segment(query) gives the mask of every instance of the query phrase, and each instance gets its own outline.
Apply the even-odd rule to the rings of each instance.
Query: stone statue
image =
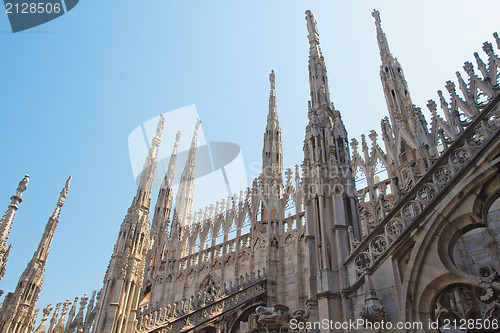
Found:
[[[25,176],[20,182],[17,189],[17,194],[19,195],[24,192],[27,188],[28,182],[29,182],[29,178],[30,176],[26,174]]]
[[[285,305],[281,304],[277,304],[271,307],[260,306],[256,308],[254,321],[255,321],[251,327],[256,327],[255,322],[261,325],[266,325],[266,327],[275,327],[288,323],[291,319],[295,319],[296,321],[303,322],[307,320],[310,315],[310,311],[307,309],[295,309],[291,310]]]
[[[271,85],[271,89],[273,89],[274,91],[275,87],[275,74],[274,70],[272,70],[270,75],[269,76],[270,81]]]
[[[310,36],[317,36],[319,35],[317,27],[317,23],[314,14],[309,10],[308,10],[304,13],[306,14],[307,28]]]
[[[165,119],[163,115],[164,114],[160,115],[160,120],[157,127],[156,134],[157,137],[161,137],[164,127]]]
[[[285,322],[287,318],[286,314],[289,309],[286,305],[277,304],[272,307],[268,307],[260,306],[256,308],[256,313],[258,317],[257,322],[261,324],[268,325],[273,325],[280,324]]]

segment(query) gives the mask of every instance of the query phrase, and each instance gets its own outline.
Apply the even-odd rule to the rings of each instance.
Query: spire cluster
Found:
[[[27,267],[21,276],[14,292],[7,294],[0,311],[0,332],[30,332],[34,330],[34,322],[32,319],[35,314],[36,304],[43,285],[46,264],[50,249],[59,221],[60,213],[68,195],[71,178],[70,176],[61,192],[54,212],[47,223],[44,233],[38,247],[33,256],[32,260],[28,263]],[[22,193],[26,189],[27,181],[29,176],[26,176],[21,182],[18,188],[18,194]]]
[[[229,327],[242,331],[278,330],[292,318],[320,320],[319,314],[327,316],[329,321],[344,322],[353,309],[359,309],[361,318],[369,322],[381,322],[396,314],[381,303],[389,289],[376,290],[372,280],[380,266],[385,277],[388,268],[401,269],[399,259],[387,265],[383,262],[392,261],[391,251],[420,251],[424,243],[419,228],[425,223],[447,223],[453,219],[435,220],[435,213],[451,203],[460,204],[465,191],[458,191],[454,184],[467,188],[478,180],[494,187],[489,173],[495,171],[490,157],[494,155],[499,131],[498,112],[500,73],[500,59],[489,42],[482,45],[489,61],[482,61],[476,53],[478,73],[470,62],[464,64],[465,76],[457,72],[457,83],[447,82],[446,87],[451,99],[438,92],[443,118],[437,113],[437,103],[431,100],[427,104],[432,116],[429,126],[420,108],[413,105],[401,65],[391,54],[378,11],[373,10],[382,65],[380,73],[389,113],[381,122],[385,152],[377,143],[378,135],[373,129],[367,137],[351,141],[352,157],[349,152],[348,137],[339,112],[331,103],[325,62],[319,44],[319,32],[314,14],[307,10],[306,19],[310,49],[309,58],[310,99],[304,147],[303,171],[287,169],[283,178],[283,156],[281,130],[277,112],[276,77],[274,70],[269,74],[269,107],[262,154],[262,174],[254,180],[252,187],[193,213],[197,143],[200,119],[196,124],[174,205],[174,181],[180,136],[178,132],[150,223],[151,192],[158,162],[158,153],[166,118],[161,115],[142,172],[136,195],[122,223],[100,294],[82,297],[77,314],[77,300],[57,304],[47,333],[66,332],[117,332],[121,333],[163,331],[176,332],[209,328],[219,331]],[[47,224],[38,248],[13,293],[8,294],[0,310],[0,333],[32,332],[38,311],[35,307],[43,282],[46,262],[62,209],[69,193],[70,176],[61,192],[55,209]],[[0,280],[11,247],[6,245],[13,219],[29,180],[27,174],[19,185],[6,214],[0,222]],[[242,309],[250,309],[255,305],[255,313],[246,315],[247,322],[229,324]],[[42,322],[35,333],[45,333],[47,322],[53,308],[49,305],[43,312]],[[355,187],[355,174],[358,170],[365,175],[366,188]],[[293,303],[305,308],[292,310],[282,304]],[[403,269],[418,274],[404,259]],[[351,288],[351,301],[345,302],[344,292]],[[262,301],[276,305],[271,308],[259,305]],[[500,38],[495,34],[496,43],[500,49]]]

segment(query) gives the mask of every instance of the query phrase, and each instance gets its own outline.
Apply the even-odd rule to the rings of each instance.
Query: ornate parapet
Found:
[[[298,227],[303,224],[304,212],[297,214],[291,215],[271,225],[266,222],[256,222],[250,232],[235,237],[216,245],[205,248],[186,256],[177,259],[161,260],[157,261],[148,271],[145,281],[152,287],[163,282],[183,276],[184,278],[207,274],[212,269],[217,269],[225,265],[231,265],[239,261],[240,263],[249,259],[251,252],[259,248],[268,246],[268,233],[274,233],[281,236],[280,242],[283,242],[287,246],[294,245],[303,227],[298,231]],[[146,307],[141,311],[152,311]]]
[[[433,160],[424,174],[415,173],[413,185],[401,193],[400,198],[392,210],[388,211],[375,228],[361,242],[352,242],[359,245],[351,251],[345,263],[354,262],[356,273],[359,278],[365,269],[376,265],[383,260],[398,241],[416,227],[421,220],[436,203],[436,198],[447,193],[460,178],[464,171],[474,165],[475,157],[492,142],[498,140],[500,128],[500,90],[498,70],[500,66],[500,60],[493,52],[491,44],[485,43],[483,48],[488,55],[489,59],[488,69],[476,55],[479,67],[483,75],[483,80],[479,79],[471,70],[470,64],[465,66],[469,72],[470,79],[469,89],[475,88],[475,92],[467,90],[466,84],[461,81],[460,87],[467,100],[461,99],[456,93],[454,84],[449,81],[447,87],[452,97],[451,107],[442,99],[443,108],[450,116],[457,134],[454,138],[450,131],[445,144],[437,158]],[[477,93],[481,86],[478,80],[490,88],[487,92]],[[434,120],[438,117],[434,111],[432,126],[440,126]],[[432,127],[431,133],[436,134],[437,129]],[[481,96],[486,100],[479,100]],[[432,102],[430,107],[432,112]]]
[[[231,311],[245,303],[264,297],[266,293],[266,285],[267,281],[265,273],[258,271],[257,274],[242,276],[233,284],[225,285],[223,290],[220,290],[209,298],[198,295],[192,297],[175,303],[164,308],[139,317],[136,321],[136,333],[183,332],[202,325],[210,321],[216,320],[225,313]]]
[[[360,201],[360,212],[363,231],[363,237],[372,232],[386,217],[387,213],[393,209],[397,203],[407,199],[407,195],[423,176],[454,144],[498,96],[500,80],[500,58],[495,54],[491,43],[483,43],[483,50],[488,58],[485,63],[475,52],[478,74],[471,62],[465,62],[463,68],[469,80],[465,81],[460,72],[456,72],[458,85],[450,81],[446,82],[446,89],[449,95],[447,100],[442,91],[438,91],[441,116],[437,111],[438,104],[430,99],[427,106],[432,116],[428,123],[421,110],[414,105],[410,107],[407,120],[413,124],[415,135],[411,135],[397,123],[402,119],[395,119],[392,125],[388,117],[381,121],[382,135],[385,146],[385,152],[377,142],[378,135],[372,130],[369,136],[372,143],[370,149],[363,134],[361,142],[361,151],[358,152],[359,141],[353,139],[351,143],[353,168],[357,172],[358,180],[366,181],[366,186],[356,191]],[[404,145],[418,152],[418,158],[414,157],[401,159],[399,155]],[[378,172],[387,171],[387,179],[378,179]],[[498,41],[498,35],[494,34],[495,40]]]

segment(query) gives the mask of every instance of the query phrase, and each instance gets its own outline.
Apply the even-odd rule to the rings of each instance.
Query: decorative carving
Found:
[[[293,246],[296,242],[296,236],[294,234],[290,234],[288,235],[287,235],[284,241],[284,243],[286,247]]]
[[[367,272],[365,272],[365,286],[364,290],[365,294],[364,305],[360,313],[361,318],[370,322],[376,322],[387,321],[387,314],[384,307],[381,303],[376,295],[376,292],[373,286],[370,274]]]
[[[213,285],[213,279],[206,277],[207,283],[201,286],[204,290],[203,294],[198,297],[202,302],[196,302],[196,297],[184,300],[178,305],[174,303],[173,307],[157,310],[149,314],[140,316],[136,321],[136,333],[142,333],[179,332],[205,322],[209,322],[212,318],[220,315],[226,310],[240,305],[262,296],[266,291],[266,280],[260,273],[252,279],[243,278],[233,287],[221,289]],[[209,285],[211,289],[206,289]]]
[[[255,251],[261,248],[265,248],[267,246],[267,242],[264,240],[260,238],[258,238],[255,242],[253,248],[254,252]]]
[[[285,323],[286,319],[286,314],[289,309],[287,306],[278,304],[272,307],[268,307],[260,306],[256,308],[257,322],[261,324],[268,325],[277,325]]]
[[[387,247],[388,243],[386,239],[383,235],[378,235],[372,240],[371,245],[372,252],[376,255],[378,255],[382,253]]]
[[[495,319],[500,321],[500,279],[498,273],[490,266],[483,266],[480,270],[480,275],[473,278],[470,284],[466,285],[465,284],[453,285],[443,289],[437,296],[431,311],[435,320],[438,320],[441,327],[445,318],[451,321],[456,320],[482,319],[486,322]]]
[[[294,319],[298,322],[302,322],[306,321],[310,317],[310,313],[308,309],[296,309],[290,310],[288,306],[280,304],[277,304],[272,307],[268,307],[262,306],[257,307],[255,311],[255,316],[257,323],[263,325],[268,328],[278,328],[282,326],[287,326],[291,319]]]

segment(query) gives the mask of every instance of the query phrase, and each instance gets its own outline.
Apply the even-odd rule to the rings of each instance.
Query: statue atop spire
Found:
[[[269,102],[269,110],[266,129],[264,136],[263,153],[262,151],[263,161],[262,167],[263,179],[263,186],[267,188],[266,193],[271,193],[271,185],[275,184],[279,187],[273,192],[278,193],[282,192],[281,186],[283,181],[283,156],[281,136],[281,130],[277,114],[277,107],[275,85],[275,73],[273,69],[269,76],[271,87]]]
[[[33,332],[35,323],[32,319],[34,315],[37,301],[43,285],[45,268],[50,249],[59,221],[60,210],[64,204],[68,194],[71,177],[69,177],[60,195],[56,209],[46,225],[45,230],[38,247],[27,267],[20,278],[15,291],[7,295],[0,311],[0,326],[3,332]],[[21,190],[27,184],[22,181],[23,187],[20,183]]]
[[[16,195],[20,196],[27,188],[27,186],[29,182],[29,178],[30,176],[26,174],[25,176],[20,182],[18,186]]]
[[[307,22],[307,27],[309,34],[308,36],[311,44],[313,41],[319,42],[319,34],[315,17],[311,10],[308,10],[305,12],[306,16],[305,18]]]
[[[375,22],[377,34],[377,41],[379,46],[380,54],[382,61],[387,58],[391,59],[393,58],[389,48],[386,36],[382,29],[381,24],[380,13],[378,10],[374,9],[371,15],[375,18]]]
[[[328,80],[325,62],[319,43],[319,36],[316,19],[313,13],[309,9],[304,13],[306,14],[307,28],[309,33],[308,37],[310,45],[309,62],[309,77],[311,93],[311,99],[312,109],[316,111],[320,109],[328,108],[333,110],[333,106],[330,100],[330,95],[328,85]]]
[[[274,70],[272,70],[269,76],[271,90],[275,90],[275,74]]]
[[[16,194],[11,197],[11,203],[8,208],[6,212],[0,221],[0,281],[1,281],[6,271],[6,266],[10,251],[12,245],[7,245],[7,241],[13,224],[15,215],[20,203],[23,201],[22,197],[22,193],[26,190],[29,180],[29,175],[25,175],[25,176],[20,182],[16,190]]]

